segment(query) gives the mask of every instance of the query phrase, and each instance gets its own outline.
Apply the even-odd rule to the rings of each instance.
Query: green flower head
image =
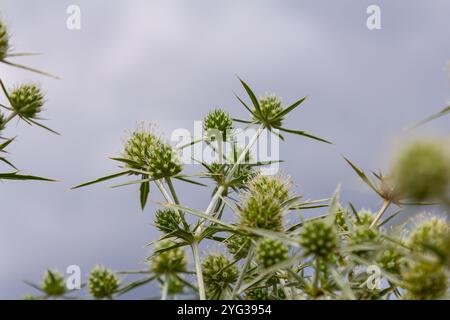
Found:
[[[269,127],[276,126],[281,126],[283,118],[276,118],[277,114],[283,111],[282,102],[280,98],[275,95],[267,95],[259,98],[259,103],[261,111],[257,118],[261,118],[265,120]],[[255,109],[252,111],[257,114],[258,114],[257,110]],[[254,118],[254,120],[260,120],[255,118]]]
[[[119,287],[120,282],[115,273],[101,266],[96,266],[91,272],[88,280],[88,284],[90,293],[94,298],[99,299],[110,299],[116,292]]]
[[[157,253],[152,256],[150,270],[158,274],[177,273],[186,271],[187,261],[185,251],[180,247],[170,248],[177,244],[172,241],[168,240],[164,240],[159,242],[156,248]]]
[[[147,169],[153,179],[158,180],[164,178],[169,178],[174,176],[181,172],[183,168],[176,153],[173,150],[171,146],[165,143],[156,143],[153,147],[149,155]]]
[[[125,144],[124,151],[124,158],[128,161],[127,166],[133,169],[141,170],[145,170],[148,163],[149,156],[155,144],[159,143],[159,139],[154,133],[149,130],[147,130],[142,126],[132,133],[130,137]]]
[[[333,225],[329,225],[326,221],[320,220],[316,220],[305,224],[303,228],[300,233],[300,243],[304,249],[306,255],[313,255],[327,260],[331,259],[336,250],[337,246],[337,235],[335,229]]]
[[[418,223],[411,233],[409,239],[409,246],[413,249],[421,251],[429,251],[434,252],[444,261],[450,260],[450,224],[443,218],[431,217]]]
[[[156,210],[155,224],[158,229],[163,232],[167,234],[172,232],[178,230],[181,222],[181,220],[180,216],[178,212],[172,209],[166,209],[162,210]]]
[[[55,271],[47,270],[45,273],[42,285],[42,289],[48,296],[52,296],[56,297],[64,295],[66,292],[65,280],[64,278],[59,272]]]
[[[430,141],[417,141],[406,148],[401,154],[394,167],[393,175],[396,186],[405,197],[416,200],[424,200],[444,197],[450,184],[450,158],[445,143]]]
[[[20,116],[24,118],[35,118],[42,110],[44,102],[44,95],[41,90],[39,86],[35,84],[21,84],[10,90],[9,95],[10,100],[13,110]]]
[[[288,259],[288,248],[281,242],[276,240],[270,239],[264,239],[259,241],[257,245],[256,251],[257,261],[261,264],[263,268],[270,268],[270,267]]]
[[[215,130],[222,134],[222,141],[225,141],[227,137],[227,131],[233,129],[233,123],[228,113],[221,109],[215,109],[206,116],[203,121],[203,128],[206,133],[207,134],[211,133]]]
[[[219,299],[223,297],[225,293],[229,290],[230,285],[236,281],[238,277],[238,271],[236,265],[231,262],[226,256],[220,253],[211,254],[203,261],[202,265],[204,281],[206,287],[207,295],[210,299]]]
[[[282,204],[289,199],[290,194],[289,189],[291,182],[289,179],[286,179],[280,175],[272,176],[257,174],[249,183],[249,193],[256,196],[259,195],[267,195],[272,197]]]
[[[283,209],[279,201],[271,196],[266,194],[260,194],[258,195],[251,195],[247,197],[243,206],[240,211],[240,221],[241,225],[253,228],[259,228],[276,231],[283,231]]]
[[[407,294],[406,298],[417,300],[429,300],[441,298],[448,290],[448,283],[447,274],[444,268],[435,264],[433,264],[422,262],[412,263],[402,269],[402,277],[405,284],[405,289],[407,290]]]

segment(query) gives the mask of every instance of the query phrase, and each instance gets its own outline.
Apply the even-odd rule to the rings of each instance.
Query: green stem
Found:
[[[193,255],[194,259],[194,262],[196,273],[198,285],[198,288],[200,300],[206,300],[205,285],[204,287],[203,273],[201,264],[199,251],[198,244],[195,240],[191,245]]]
[[[254,255],[255,247],[253,243],[252,243],[250,248],[249,249],[246,259],[239,275],[238,279],[234,288],[231,296],[231,300],[235,300],[234,299],[237,295],[239,289],[243,281],[246,272],[249,266]]]
[[[384,200],[383,204],[379,212],[378,212],[370,226],[370,228],[371,228],[375,227],[382,217],[384,213],[385,213],[389,206],[390,206],[391,202],[390,200]]]
[[[313,280],[313,293],[314,297],[317,295],[319,283],[320,264],[320,259],[316,257],[315,266],[315,268]]]
[[[167,274],[165,274],[163,278],[163,283],[164,281],[163,288],[161,298],[161,300],[167,300],[168,293],[169,289],[169,278]]]

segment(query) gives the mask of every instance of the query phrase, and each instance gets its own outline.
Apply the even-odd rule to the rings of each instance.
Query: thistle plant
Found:
[[[429,215],[416,224],[406,223],[394,226],[393,219],[402,214],[408,217],[404,207],[429,205],[431,200],[440,204],[443,209],[448,205],[448,155],[441,144],[420,143],[404,151],[387,175],[373,172],[373,179],[346,157],[345,161],[381,200],[381,207],[375,210],[358,208],[351,202],[345,203],[340,201],[340,187],[327,199],[307,200],[296,193],[294,180],[284,174],[266,175],[260,168],[272,162],[259,162],[251,157],[251,149],[258,142],[263,131],[269,131],[284,141],[286,132],[323,143],[329,141],[306,132],[284,127],[290,113],[307,100],[303,98],[286,107],[278,95],[267,95],[259,98],[245,82],[240,80],[248,99],[236,98],[250,114],[248,119],[236,119],[223,109],[213,109],[203,120],[204,133],[201,139],[179,147],[170,145],[150,127],[140,126],[130,134],[124,145],[122,154],[112,158],[119,166],[119,171],[74,187],[79,188],[120,178],[128,179],[111,187],[138,186],[142,210],[149,210],[155,228],[160,232],[160,238],[152,239],[153,250],[147,259],[148,267],[143,270],[125,270],[117,273],[127,276],[119,281],[117,276],[106,269],[94,269],[87,281],[91,297],[113,299],[152,283],[161,289],[162,300],[179,297],[206,299],[439,299],[448,297],[448,278],[450,255],[450,235],[448,220]],[[219,157],[210,163],[195,159],[202,171],[188,176],[178,154],[183,149],[200,142],[206,143]],[[190,184],[194,193],[210,189],[211,196],[209,202],[201,207],[192,208],[182,203],[189,195],[179,195],[176,190],[179,184]],[[256,131],[247,144],[239,146],[234,138],[239,122],[244,124],[244,131],[256,126]],[[155,185],[164,200],[151,206],[147,206],[151,185]],[[368,268],[379,270],[381,279],[380,286],[370,286]],[[61,292],[61,299],[81,293]],[[223,147],[226,143],[232,146],[228,153]],[[128,281],[128,275],[136,277]]]
[[[7,153],[7,148],[11,143],[15,141],[15,137],[9,138],[3,136],[8,124],[17,117],[30,125],[35,125],[41,127],[54,133],[56,132],[42,124],[39,116],[43,109],[45,102],[45,96],[39,85],[34,83],[21,83],[8,90],[2,79],[0,77],[0,85],[1,91],[4,95],[4,99],[0,100],[0,161],[5,165],[14,171],[3,172],[4,169],[0,169],[0,180],[24,180],[47,181],[54,181],[54,180],[37,176],[20,174],[18,168],[9,160],[5,156]],[[2,63],[47,75],[49,74],[30,68],[10,62],[7,58],[15,56],[26,55],[26,54],[13,53],[10,43],[10,38],[6,24],[0,20],[0,63]]]

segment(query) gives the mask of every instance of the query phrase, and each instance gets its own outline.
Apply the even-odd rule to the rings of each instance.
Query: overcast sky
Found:
[[[9,159],[25,172],[58,179],[59,183],[0,182],[0,298],[18,298],[31,291],[21,280],[39,281],[46,267],[64,269],[71,264],[80,265],[85,273],[98,262],[116,270],[144,268],[143,260],[150,250],[143,246],[158,236],[151,225],[156,205],[152,204],[141,214],[136,187],[112,190],[103,185],[75,191],[68,190],[71,186],[115,171],[117,166],[107,157],[118,155],[129,130],[141,121],[159,124],[160,130],[168,135],[176,128],[193,129],[193,124],[214,107],[225,107],[233,116],[248,117],[234,97],[233,92],[243,93],[235,75],[246,80],[258,94],[275,91],[288,103],[308,94],[310,99],[286,121],[288,127],[309,131],[334,141],[336,145],[330,146],[291,135],[281,147],[282,169],[294,178],[296,191],[311,199],[328,197],[341,182],[344,201],[351,199],[358,207],[377,209],[380,201],[355,177],[340,155],[346,155],[368,171],[385,168],[398,142],[409,137],[401,130],[405,126],[441,109],[450,97],[447,62],[450,58],[450,1],[317,1],[115,1],[105,0],[51,1],[0,0],[0,14],[9,26],[16,52],[40,52],[43,56],[19,58],[15,61],[40,68],[63,77],[59,81],[0,65],[0,76],[9,86],[23,80],[39,81],[47,93],[46,124],[62,133],[60,137],[16,121],[10,123],[5,135],[19,137],[9,149]],[[195,208],[204,210],[209,192],[177,184],[182,201]],[[66,8],[73,3],[81,7],[82,30],[72,31],[66,28]],[[381,7],[381,30],[371,30],[366,27],[366,9],[372,3]],[[415,134],[449,134],[448,119],[441,119],[418,130]],[[158,194],[154,192],[150,200],[158,201]]]

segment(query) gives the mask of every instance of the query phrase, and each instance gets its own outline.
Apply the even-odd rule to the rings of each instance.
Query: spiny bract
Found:
[[[163,240],[158,243],[156,247],[157,253],[153,255],[151,259],[150,266],[151,271],[157,273],[157,274],[174,273],[182,272],[186,271],[187,261],[185,251],[180,247],[170,248],[177,244],[173,241],[167,240]]]
[[[264,268],[268,268],[281,262],[288,259],[288,248],[281,242],[276,240],[270,239],[264,239],[259,241],[257,245],[256,252],[257,259],[259,263],[261,263]]]
[[[203,123],[203,128],[206,134],[215,133],[212,131],[217,130],[222,136],[222,141],[226,140],[227,136],[227,131],[233,129],[233,123],[231,118],[228,113],[221,109],[216,109],[208,113],[208,115],[204,118]]]
[[[39,86],[35,84],[21,84],[12,89],[9,94],[10,101],[13,109],[18,115],[22,117],[31,119],[36,117],[38,113],[42,112],[42,107],[44,103],[44,96]]]
[[[88,281],[89,289],[92,296],[97,299],[108,299],[112,298],[112,297],[119,287],[119,280],[115,273],[101,266],[96,266],[91,272]]]
[[[333,256],[337,247],[337,235],[333,225],[328,224],[326,221],[320,220],[316,220],[305,224],[305,225],[301,231],[300,236],[300,243],[303,247],[306,255],[313,255],[327,260]]]

